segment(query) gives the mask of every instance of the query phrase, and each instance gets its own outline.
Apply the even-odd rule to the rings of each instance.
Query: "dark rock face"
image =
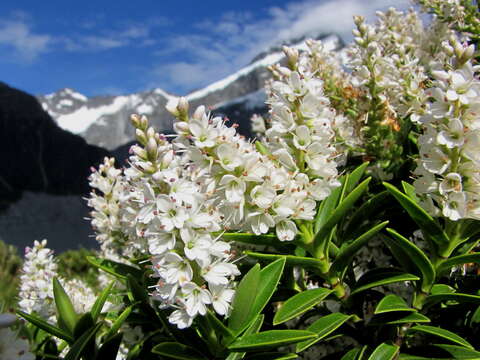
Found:
[[[96,146],[88,145],[84,139],[60,128],[42,108],[34,97],[22,91],[12,88],[0,82],[0,141],[3,146],[2,151],[3,158],[0,164],[0,200],[10,202],[20,197],[22,191],[33,191],[61,195],[84,194],[88,193],[88,182],[89,168],[99,163],[104,157],[109,155],[108,151]]]
[[[85,218],[89,211],[86,202],[82,197],[89,193],[88,178],[91,166],[97,166],[109,152],[102,148],[90,145],[81,137],[61,129],[43,109],[34,97],[0,82],[0,136],[2,160],[0,164],[0,238],[7,242],[15,245],[21,249],[26,246],[31,246],[34,240],[48,239],[50,247],[60,251],[80,246],[89,247],[95,246],[95,240],[88,237],[92,232]]]

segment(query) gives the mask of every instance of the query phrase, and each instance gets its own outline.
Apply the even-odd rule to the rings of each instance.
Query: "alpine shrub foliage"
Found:
[[[479,359],[480,283],[478,274],[480,230],[480,88],[476,59],[479,21],[477,3],[463,0],[424,1],[420,4],[435,15],[426,28],[413,10],[405,13],[392,9],[378,15],[376,24],[367,24],[362,17],[355,17],[354,42],[340,55],[326,50],[320,41],[308,40],[304,51],[284,47],[286,62],[271,67],[272,79],[266,85],[270,117],[251,120],[257,141],[248,141],[219,117],[212,117],[203,106],[191,110],[185,98],[170,100],[166,107],[174,117],[175,135],[170,139],[152,129],[144,116],[131,116],[138,143],[132,147],[128,168],[117,169],[113,159],[107,159],[91,176],[91,219],[102,251],[86,259],[99,270],[97,290],[81,280],[59,276],[55,259],[43,241],[29,251],[23,270],[18,314],[29,322],[24,328],[37,359],[357,359]]]

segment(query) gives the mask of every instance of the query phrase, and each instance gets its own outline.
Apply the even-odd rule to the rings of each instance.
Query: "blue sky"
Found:
[[[212,1],[179,0],[175,1],[147,0],[59,1],[8,0],[0,2],[0,81],[34,94],[46,94],[68,86],[86,95],[119,94],[136,92],[158,87],[172,93],[181,95],[220,79],[245,65],[262,50],[285,39],[319,31],[340,33],[348,41],[353,25],[352,14],[360,14],[372,18],[375,10],[393,5],[404,10],[409,5],[408,0],[234,0]]]

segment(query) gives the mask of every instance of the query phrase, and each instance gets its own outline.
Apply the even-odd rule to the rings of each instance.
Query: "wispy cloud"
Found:
[[[16,59],[26,62],[31,62],[37,58],[42,53],[47,51],[52,41],[52,37],[50,35],[37,33],[33,32],[31,27],[25,15],[19,13],[12,17],[12,19],[0,19],[0,49],[3,47],[7,49],[2,51],[3,54],[8,54],[10,50]]]
[[[202,35],[195,33],[175,36],[168,40],[162,50],[156,54],[160,56],[177,54],[183,56],[180,62],[163,63],[152,70],[156,84],[164,84],[168,88],[179,89],[186,91],[196,87],[200,87],[227,75],[245,65],[256,55],[267,48],[288,39],[296,38],[306,35],[317,35],[321,33],[336,33],[346,40],[350,40],[353,27],[352,15],[360,14],[372,19],[376,10],[383,9],[392,6],[402,9],[408,8],[409,0],[306,0],[288,3],[283,7],[274,7],[267,9],[267,16],[260,19],[254,14],[249,12],[227,12],[218,20],[199,21],[196,27]]]

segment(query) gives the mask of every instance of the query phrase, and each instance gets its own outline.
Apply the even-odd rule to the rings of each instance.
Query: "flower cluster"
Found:
[[[286,148],[281,147],[277,149],[267,148],[259,142],[255,145],[247,141],[235,131],[235,127],[228,127],[223,119],[219,117],[211,118],[203,106],[198,107],[190,119],[187,112],[180,111],[182,106],[188,108],[187,100],[181,99],[168,105],[169,110],[178,117],[175,126],[178,136],[175,141],[175,146],[185,153],[185,157],[191,164],[192,174],[198,183],[202,184],[202,191],[208,195],[220,213],[222,226],[227,229],[264,234],[274,227],[279,241],[292,241],[299,232],[295,221],[312,220],[315,213],[316,201],[327,197],[331,187],[336,185],[336,170],[328,163],[330,172],[324,178],[316,177],[312,182],[306,174],[300,171],[293,157]],[[308,130],[306,126],[298,131],[297,143],[305,149],[307,162],[315,165],[317,174],[323,174],[321,165],[331,161],[334,168],[336,164],[330,159],[326,159],[320,144],[309,146],[311,142],[307,135]]]
[[[26,339],[19,337],[15,331],[11,329],[11,326],[14,325],[17,320],[16,316],[8,313],[4,314],[0,314],[0,359],[17,360],[34,360],[35,356],[29,351],[29,345]]]
[[[19,295],[20,300],[18,305],[21,310],[27,313],[34,313],[52,322],[56,322],[56,314],[53,290],[53,279],[58,276],[57,269],[57,264],[51,249],[47,248],[47,239],[40,242],[35,240],[33,248],[27,247],[25,253],[25,261],[22,269],[21,284]],[[90,310],[95,301],[95,295],[92,289],[88,287],[85,283],[77,279],[60,280],[67,294],[76,294],[70,297],[76,313],[84,313]]]
[[[420,158],[415,173],[417,177],[414,183],[417,193],[421,199],[424,207],[433,215],[442,215],[454,221],[464,218],[480,219],[479,195],[480,185],[480,159],[478,150],[480,145],[480,82],[477,76],[478,66],[472,65],[473,46],[462,46],[456,38],[451,38],[449,43],[444,45],[451,54],[452,62],[443,65],[443,70],[433,71],[434,81],[433,87],[429,91],[432,100],[428,104],[428,113],[419,120],[423,124],[424,132],[418,141],[420,149]]]
[[[53,251],[47,248],[47,239],[40,242],[35,240],[33,248],[27,247],[25,250],[25,258],[21,278],[21,285],[19,295],[19,308],[23,311],[29,313],[33,312],[44,318],[48,319],[52,321],[56,318],[53,296],[53,291],[52,282],[54,277],[57,276],[57,265],[54,260]]]
[[[267,102],[271,109],[270,127],[266,132],[266,147],[273,155],[282,154],[283,164],[291,171],[299,172],[307,177],[311,195],[316,200],[322,200],[330,194],[331,190],[339,185],[337,166],[341,164],[345,154],[340,149],[343,142],[351,143],[354,138],[353,129],[348,126],[347,119],[332,108],[329,99],[324,93],[324,83],[319,77],[322,71],[337,68],[329,62],[324,61],[328,53],[321,42],[308,41],[308,50],[299,54],[296,49],[284,47],[284,51],[287,57],[288,67],[278,65],[272,68],[276,80],[267,84],[266,90],[268,95]]]
[[[181,328],[189,327],[196,315],[205,315],[209,304],[218,314],[227,315],[234,292],[231,278],[239,274],[237,267],[231,263],[233,256],[230,250],[230,245],[222,241],[214,234],[220,231],[221,217],[202,187],[195,180],[196,172],[186,163],[184,158],[176,154],[173,146],[164,136],[154,132],[148,125],[146,118],[133,116],[132,121],[137,130],[137,140],[145,146],[137,145],[133,146],[129,166],[121,176],[117,171],[114,176],[121,185],[115,201],[115,223],[119,225],[118,230],[125,242],[125,246],[144,254],[150,254],[154,275],[158,280],[152,298],[161,301],[163,308],[168,306],[176,308],[169,317],[170,322]],[[100,171],[93,174],[92,181],[102,177],[108,182],[109,174]],[[96,223],[104,218],[104,212],[94,212],[92,222]],[[113,164],[113,160],[106,159],[103,168]],[[108,226],[101,229],[97,225],[97,231],[109,231]],[[104,181],[97,181],[94,186]]]

